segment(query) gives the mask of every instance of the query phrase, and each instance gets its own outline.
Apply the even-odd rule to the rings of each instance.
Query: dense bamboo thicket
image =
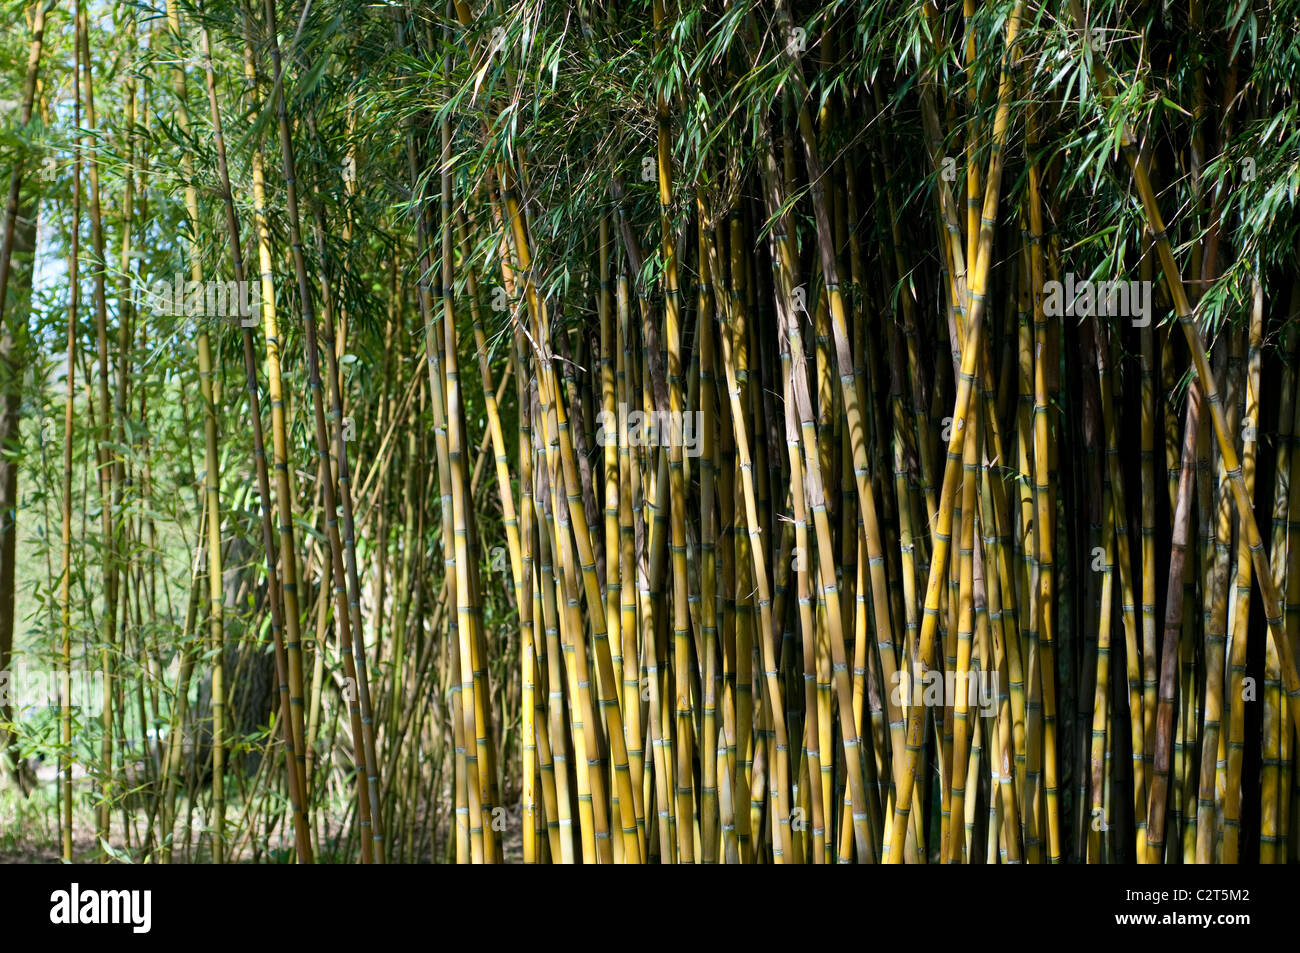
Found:
[[[1138,2],[659,0],[638,4],[251,0],[4,0],[0,57],[0,171],[9,177],[0,256],[0,854],[108,862],[807,863],[1283,863],[1300,859],[1300,492],[1300,251],[1297,2]]]

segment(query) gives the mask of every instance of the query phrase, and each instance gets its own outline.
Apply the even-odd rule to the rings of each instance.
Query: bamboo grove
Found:
[[[1300,859],[1300,492],[1300,439],[1299,46],[1294,0],[1136,2],[661,0],[635,4],[256,0],[4,0],[1,172],[9,178],[0,249],[0,760],[0,849],[103,862],[810,863],[1283,863]]]

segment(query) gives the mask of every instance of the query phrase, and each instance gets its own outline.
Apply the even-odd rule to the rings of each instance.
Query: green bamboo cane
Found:
[[[986,281],[991,266],[993,229],[1001,182],[1001,151],[1007,136],[1011,92],[1009,61],[1014,52],[1022,5],[1018,3],[1007,20],[1006,60],[1000,82],[998,106],[994,124],[992,147],[984,212],[982,216],[979,255],[971,280],[972,307],[960,371],[960,380],[954,405],[953,427],[940,497],[939,521],[937,525],[918,654],[920,663],[928,669],[934,656],[934,637],[938,619],[938,597],[951,539],[952,507],[959,465],[966,437],[966,420],[982,326]],[[915,706],[909,711],[906,756],[903,775],[899,781],[895,815],[889,844],[885,856],[886,862],[901,863],[903,843],[920,753],[921,733],[924,712],[921,706]]]
[[[1232,444],[1221,397],[1214,379],[1196,321],[1195,313],[1189,302],[1177,267],[1143,157],[1138,152],[1126,126],[1121,132],[1121,143],[1150,230],[1154,238],[1166,282],[1191,353],[1197,378],[1201,381],[1222,460],[1259,581],[1269,633],[1280,657],[1282,682],[1294,730],[1300,738],[1300,679],[1288,634],[1285,628],[1278,594],[1267,565],[1267,560],[1236,451]],[[1100,63],[1093,60],[1093,71],[1101,82],[1103,97],[1109,99],[1109,82]],[[1076,0],[1072,0],[1071,9],[1080,28],[1085,24],[1083,12]]]

